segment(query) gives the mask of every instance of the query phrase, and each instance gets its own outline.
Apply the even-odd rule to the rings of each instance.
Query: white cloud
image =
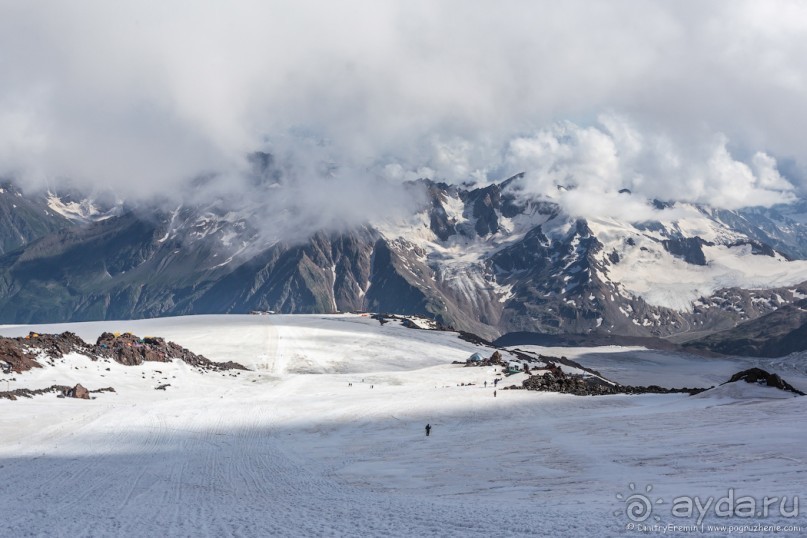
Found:
[[[740,161],[729,152],[727,137],[719,135],[705,138],[697,143],[697,150],[682,158],[680,149],[665,134],[641,133],[626,120],[612,114],[602,117],[598,125],[583,128],[567,121],[514,140],[508,146],[506,161],[509,170],[526,170],[525,178],[514,187],[532,195],[554,198],[573,214],[583,216],[606,216],[642,220],[650,217],[638,207],[653,199],[684,201],[731,209],[757,205],[769,205],[792,201],[795,187],[779,174],[774,157],[762,152],[754,153],[750,164]],[[623,188],[632,191],[631,199],[617,196]]]
[[[786,198],[793,189],[777,170],[776,159],[789,161],[789,170],[804,170],[807,79],[803,58],[807,57],[807,5],[800,2],[626,0],[606,3],[512,0],[495,4],[453,1],[295,2],[245,0],[227,3],[207,1],[151,2],[84,0],[68,3],[55,1],[0,3],[0,173],[11,173],[33,185],[70,177],[80,184],[109,185],[123,195],[184,194],[189,178],[217,172],[222,190],[243,188],[237,177],[248,152],[320,141],[317,159],[339,163],[340,174],[299,183],[310,190],[296,195],[313,198],[337,184],[331,195],[359,191],[369,184],[356,178],[377,175],[398,181],[428,174],[445,181],[487,180],[524,166],[536,193],[563,182],[581,185],[574,195],[608,193],[625,186],[652,198],[675,196],[733,207],[747,202],[770,203]],[[357,194],[340,210],[345,217],[364,208]],[[299,162],[296,168],[316,177],[319,169]],[[311,158],[307,149],[298,158]]]

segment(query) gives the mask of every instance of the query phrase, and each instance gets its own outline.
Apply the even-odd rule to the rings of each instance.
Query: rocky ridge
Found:
[[[60,358],[69,353],[79,353],[93,360],[108,358],[127,366],[138,365],[146,361],[166,362],[177,359],[197,368],[214,371],[237,369],[246,370],[244,366],[231,361],[222,363],[214,362],[183,347],[159,337],[149,337],[141,338],[130,333],[116,334],[106,332],[102,334],[94,345],[89,344],[72,332],[64,332],[60,334],[41,334],[32,332],[24,337],[12,338],[0,337],[0,365],[5,373],[21,373],[30,369],[42,367],[39,361],[43,358]]]

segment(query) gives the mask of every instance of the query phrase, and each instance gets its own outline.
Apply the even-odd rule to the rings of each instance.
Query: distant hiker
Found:
[[[484,386],[486,389],[487,385],[487,381],[484,382]]]
[[[493,395],[494,395],[494,399],[497,395],[497,391],[495,389]]]
[[[427,424],[425,428],[426,434],[426,436],[429,436],[430,434],[431,428],[430,424]]]

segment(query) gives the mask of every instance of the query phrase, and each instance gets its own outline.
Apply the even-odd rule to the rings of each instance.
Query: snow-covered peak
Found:
[[[673,218],[650,223],[633,224],[611,220],[599,219],[589,221],[589,226],[603,246],[599,256],[605,266],[608,280],[618,282],[627,293],[641,297],[650,304],[690,312],[694,301],[702,297],[709,297],[719,289],[736,287],[746,289],[774,288],[794,285],[807,280],[807,261],[798,260],[790,261],[774,250],[759,244],[751,237],[732,228],[710,214],[693,205],[681,204],[669,215]]]
[[[101,208],[93,199],[85,198],[78,201],[71,200],[70,197],[63,197],[51,192],[47,192],[47,204],[50,209],[56,213],[72,221],[81,222],[95,222],[107,219],[119,213],[122,203],[120,202],[108,208]]]

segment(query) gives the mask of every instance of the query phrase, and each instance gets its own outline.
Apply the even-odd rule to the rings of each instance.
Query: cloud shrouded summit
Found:
[[[183,192],[194,177],[215,175],[222,189],[244,189],[245,156],[256,149],[271,152],[282,160],[295,159],[310,191],[328,183],[327,193],[370,189],[379,177],[397,180],[427,175],[446,181],[489,180],[526,170],[524,190],[545,193],[559,183],[578,187],[564,203],[574,211],[588,212],[592,195],[614,195],[623,187],[648,197],[676,198],[731,207],[785,201],[804,188],[807,111],[807,6],[799,2],[505,2],[500,4],[456,2],[264,2],[82,2],[0,3],[0,172],[33,186],[51,185],[66,177],[81,185],[107,185],[130,197]],[[311,161],[338,165],[340,174],[325,173]]]

